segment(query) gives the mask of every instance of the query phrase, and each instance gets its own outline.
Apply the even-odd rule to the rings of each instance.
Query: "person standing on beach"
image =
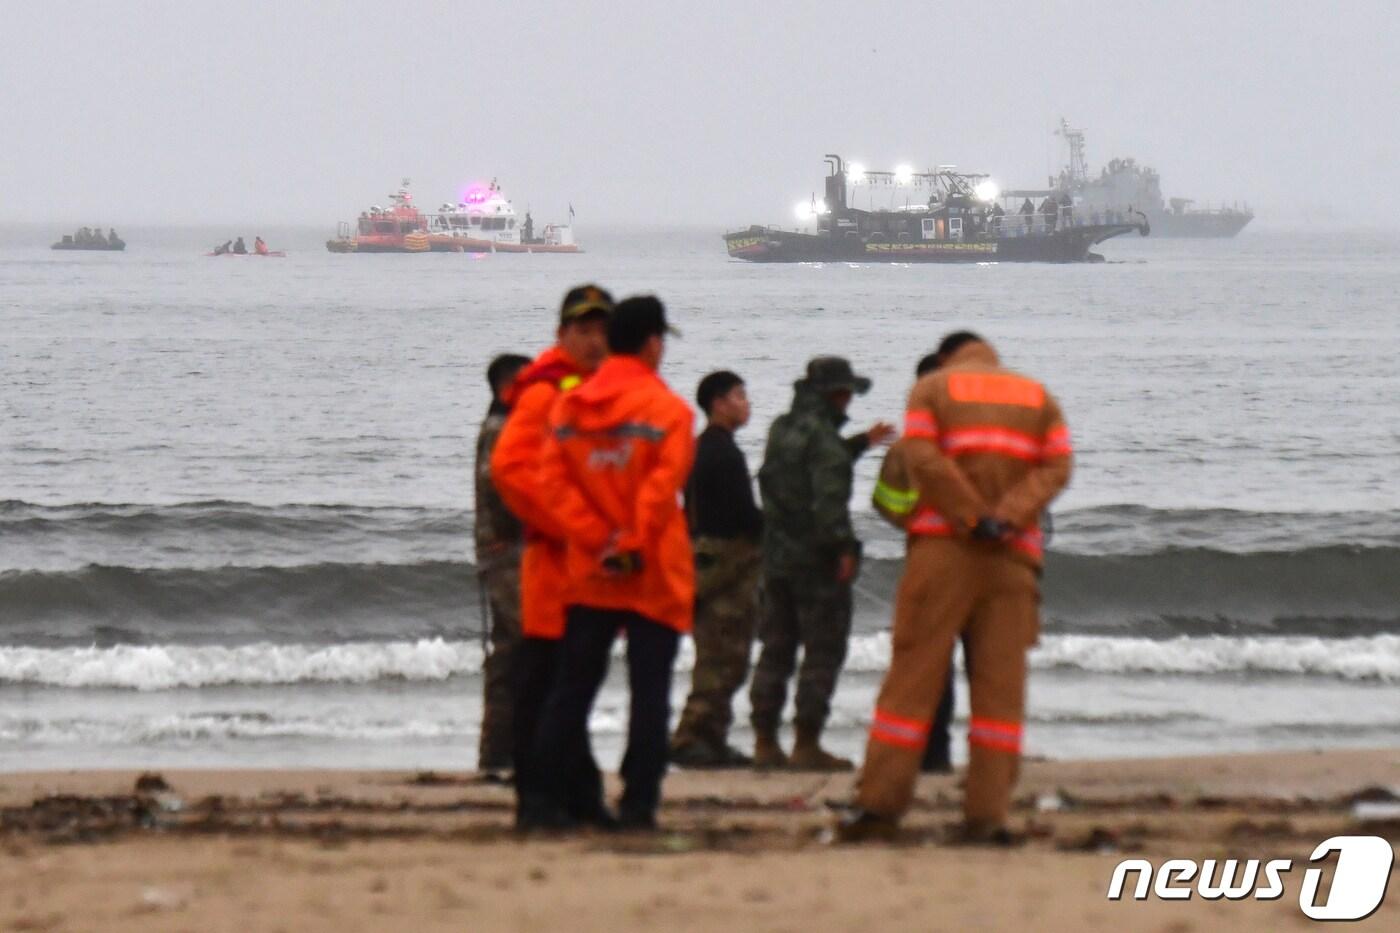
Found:
[[[594,373],[607,355],[607,323],[613,307],[611,295],[593,284],[573,288],[562,300],[556,343],[521,371],[502,395],[510,410],[489,462],[496,489],[507,507],[524,522],[525,542],[521,560],[521,641],[515,661],[512,754],[514,762],[518,828],[529,830],[546,824],[552,803],[547,779],[533,753],[542,709],[557,676],[564,625],[565,530],[555,522],[547,501],[553,492],[540,481],[541,458],[548,435],[548,415],[556,399]],[[600,776],[590,755],[575,765],[579,776],[569,808],[572,818],[588,822],[608,822]]]
[[[698,439],[695,463],[686,488],[686,507],[696,564],[696,593],[694,626],[695,658],[690,694],[671,742],[671,761],[688,768],[714,768],[750,765],[750,758],[727,744],[732,718],[732,697],[746,680],[757,617],[761,562],[762,515],[755,502],[746,459],[734,440],[734,432],[749,422],[750,406],[743,380],[733,372],[721,371],[704,376],[697,388],[697,403],[707,417],[707,426]]]
[[[489,618],[481,621],[489,626],[489,649],[483,663],[483,713],[478,754],[478,771],[498,774],[512,769],[513,664],[520,641],[520,562],[524,539],[523,525],[506,506],[492,480],[490,459],[509,411],[501,395],[530,360],[526,357],[507,353],[492,360],[486,372],[492,398],[478,434],[475,448],[474,531],[476,568]]]
[[[908,525],[917,505],[918,492],[905,457],[906,441],[902,438],[892,445],[885,454],[872,498],[872,505],[880,515],[902,533],[907,534]],[[951,664],[919,769],[925,773],[949,773],[952,769],[950,728],[955,706],[955,692]],[[924,356],[916,366],[916,380],[937,369],[942,363],[942,357],[936,352]]]
[[[871,380],[855,374],[846,358],[817,356],[808,363],[805,378],[796,382],[792,408],[771,425],[759,478],[763,502],[764,530],[762,553],[766,606],[758,634],[762,647],[750,690],[755,743],[754,766],[762,769],[782,767],[820,771],[849,770],[853,763],[821,749],[820,738],[846,652],[852,621],[852,586],[859,569],[861,548],[852,528],[849,507],[854,461],[873,444],[881,443],[894,433],[892,426],[880,421],[867,431],[844,439],[839,432],[853,395],[868,392]],[[799,646],[803,655],[797,685],[794,748],[789,758],[778,743],[779,726]]]
[[[967,650],[971,700],[963,833],[967,841],[1003,843],[1010,839],[1005,825],[1019,765],[1022,740],[1027,652],[1038,638],[1039,572],[1043,557],[1038,517],[1069,481],[1072,468],[1071,438],[1057,403],[1040,383],[1002,367],[992,347],[970,331],[947,336],[938,350],[944,364],[918,381],[910,394],[905,423],[904,454],[918,490],[918,504],[909,520],[907,557],[896,600],[891,663],[877,700],[853,809],[838,822],[838,836],[846,841],[892,837],[909,802],[934,713],[945,685],[953,643],[961,635]]]
[[[568,530],[568,606],[560,675],[543,717],[537,742],[539,756],[554,783],[555,814],[560,827],[568,825],[567,800],[586,775],[579,774],[577,748],[588,745],[588,716],[607,671],[611,648],[619,632],[625,632],[630,699],[627,748],[620,770],[624,785],[616,819],[623,829],[654,830],[668,751],[669,697],[678,638],[691,629],[694,595],[694,563],[681,497],[694,457],[693,417],[688,405],[657,375],[670,329],[662,303],[651,295],[626,299],[614,311],[608,327],[609,357],[592,379],[555,402],[542,475],[555,522]]]

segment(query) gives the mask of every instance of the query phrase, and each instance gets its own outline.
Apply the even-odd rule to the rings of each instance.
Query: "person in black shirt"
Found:
[[[698,439],[696,457],[684,496],[696,563],[696,598],[694,627],[695,657],[691,691],[671,743],[671,761],[688,768],[738,767],[749,764],[749,758],[727,743],[732,719],[732,696],[746,680],[757,618],[761,559],[762,513],[756,504],[745,457],[734,441],[734,432],[748,423],[750,407],[742,379],[730,371],[718,371],[700,380],[696,400],[709,421]]]

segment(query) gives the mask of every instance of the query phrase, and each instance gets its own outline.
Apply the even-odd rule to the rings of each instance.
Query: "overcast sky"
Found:
[[[75,3],[0,0],[0,220],[115,224],[229,222],[335,224],[378,202],[407,175],[421,203],[436,205],[475,181],[498,177],[510,197],[545,221],[576,207],[579,221],[736,226],[791,221],[792,204],[820,187],[823,153],[838,152],[872,168],[943,163],[992,174],[1005,186],[1037,185],[1065,160],[1063,143],[1050,132],[1062,114],[1087,131],[1090,167],[1127,154],[1159,169],[1167,195],[1251,202],[1264,224],[1308,219],[1400,226],[1400,19],[1392,3],[1179,2],[912,3],[652,2],[259,2]]]

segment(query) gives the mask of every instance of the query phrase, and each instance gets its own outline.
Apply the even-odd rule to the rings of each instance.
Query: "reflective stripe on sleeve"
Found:
[[[1019,533],[1010,540],[1009,544],[1013,549],[1029,555],[1038,560],[1043,558],[1044,542],[1044,536],[1038,527],[1033,527]]]
[[[1042,457],[1047,458],[1072,455],[1073,450],[1069,430],[1065,425],[1058,425],[1050,430],[1045,436],[1042,448]]]
[[[991,749],[1019,754],[1021,750],[1023,730],[1022,723],[972,717],[969,724],[969,744]]]
[[[912,534],[944,537],[953,536],[953,527],[941,514],[931,508],[926,507],[919,509],[914,513],[906,527],[907,533]]]
[[[904,421],[904,437],[916,437],[934,440],[938,439],[938,428],[933,415],[925,410],[907,410]]]

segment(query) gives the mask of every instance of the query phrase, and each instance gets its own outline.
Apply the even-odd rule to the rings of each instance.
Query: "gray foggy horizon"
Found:
[[[562,220],[573,204],[579,224],[740,227],[753,223],[793,224],[792,204],[820,191],[824,153],[835,152],[872,168],[945,164],[992,175],[1003,187],[1039,187],[1067,160],[1063,140],[1051,134],[1061,116],[1086,131],[1090,171],[1119,156],[1157,168],[1165,196],[1252,204],[1262,226],[1312,223],[1398,226],[1400,27],[1385,4],[1046,3],[1029,12],[1011,4],[808,3],[751,5],[725,1],[679,7],[629,2],[520,4],[509,8],[423,2],[401,7],[362,3],[117,4],[9,5],[0,12],[6,151],[0,165],[0,222],[132,226],[226,223],[333,226],[385,198],[407,176],[419,203],[430,208],[492,178],[540,221]]]

